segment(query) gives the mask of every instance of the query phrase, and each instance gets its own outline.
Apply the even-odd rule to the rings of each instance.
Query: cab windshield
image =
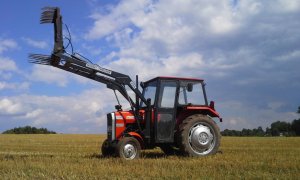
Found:
[[[156,91],[157,85],[157,81],[152,81],[154,82],[147,83],[146,87],[143,90],[143,94],[146,99],[150,98],[151,100],[151,105],[154,105]],[[141,107],[145,107],[146,106],[142,101],[141,103]]]

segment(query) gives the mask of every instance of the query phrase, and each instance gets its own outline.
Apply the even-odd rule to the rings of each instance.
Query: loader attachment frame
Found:
[[[48,65],[79,75],[96,81],[101,83],[106,84],[107,88],[118,91],[129,103],[140,128],[140,124],[141,117],[139,117],[140,101],[144,102],[146,104],[148,103],[147,99],[143,96],[138,87],[138,82],[134,83],[131,78],[127,75],[111,70],[102,67],[97,64],[92,63],[92,62],[85,58],[77,56],[72,51],[72,54],[68,53],[64,47],[63,42],[62,23],[62,17],[60,13],[60,8],[56,7],[46,7],[41,9],[43,10],[40,21],[41,24],[48,23],[54,23],[54,45],[53,50],[51,55],[33,54],[29,54],[29,62],[32,63],[44,65]],[[134,92],[136,100],[134,102],[129,95],[126,89],[126,85]],[[138,77],[136,80],[138,81]],[[151,108],[150,106],[147,107]]]
[[[40,22],[41,24],[48,23],[53,23],[54,25],[54,46],[53,53],[57,53],[61,51],[63,51],[64,47],[63,46],[63,42],[62,23],[62,17],[60,13],[60,8],[56,7],[45,7],[41,9],[43,11],[41,15]]]

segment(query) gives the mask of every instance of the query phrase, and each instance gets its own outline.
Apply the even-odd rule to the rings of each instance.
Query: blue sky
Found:
[[[165,0],[139,0],[117,1],[88,0],[74,1],[66,0],[56,1],[52,0],[38,1],[31,0],[23,1],[12,0],[1,2],[0,9],[1,20],[0,37],[0,132],[14,127],[28,125],[47,128],[62,133],[104,133],[106,129],[106,113],[113,111],[116,101],[112,92],[103,85],[51,67],[34,65],[27,62],[28,52],[50,54],[53,43],[53,27],[49,24],[39,25],[41,8],[45,6],[60,6],[64,22],[68,25],[71,32],[75,50],[104,67],[128,74],[133,78],[137,73],[143,81],[160,75],[171,76],[182,76],[206,79],[209,99],[215,100],[217,109],[224,118],[224,123],[218,123],[221,129],[233,129],[266,127],[276,120],[289,121],[300,117],[295,113],[300,103],[300,35],[299,31],[300,5],[299,0],[276,0],[272,1],[252,0],[247,1],[227,0],[196,1],[192,0],[177,1]]]

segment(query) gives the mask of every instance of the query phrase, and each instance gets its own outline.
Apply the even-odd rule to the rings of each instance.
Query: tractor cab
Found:
[[[150,98],[154,113],[153,121],[155,141],[157,143],[174,143],[175,140],[174,137],[176,130],[185,118],[194,114],[207,114],[213,117],[219,117],[218,113],[214,109],[213,104],[215,103],[212,102],[208,105],[205,88],[205,84],[203,79],[186,78],[166,77],[157,77],[142,84],[143,90],[143,94],[146,99]],[[146,107],[142,103],[141,107]]]

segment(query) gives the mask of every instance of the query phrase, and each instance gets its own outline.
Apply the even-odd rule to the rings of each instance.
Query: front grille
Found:
[[[114,113],[111,113],[107,114],[107,138],[109,141],[113,141],[115,138],[115,117]]]

